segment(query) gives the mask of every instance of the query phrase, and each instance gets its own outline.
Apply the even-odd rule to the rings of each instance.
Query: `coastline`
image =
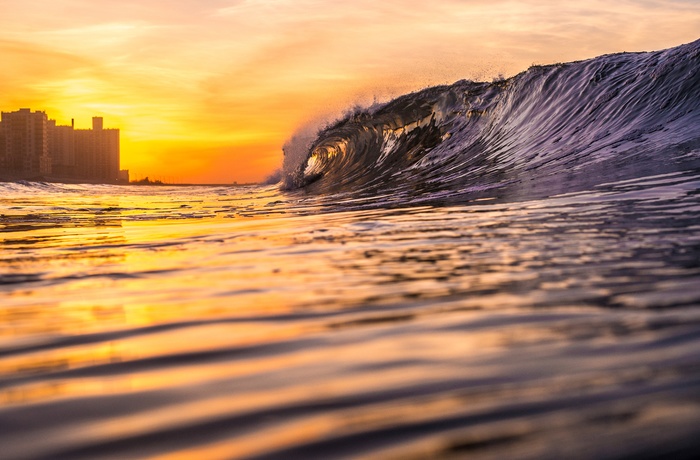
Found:
[[[223,187],[221,186],[234,187],[261,185],[259,183],[174,183],[169,183],[158,181],[135,181],[127,182],[115,180],[116,181],[99,181],[80,179],[49,177],[40,176],[26,177],[14,177],[0,176],[0,183],[25,182],[50,183],[76,185],[82,184],[91,185],[110,185],[153,186],[197,187]]]

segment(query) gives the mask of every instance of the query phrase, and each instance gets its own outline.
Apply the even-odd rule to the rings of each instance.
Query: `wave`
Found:
[[[301,188],[314,192],[357,192],[377,195],[389,191],[404,196],[455,196],[488,194],[521,197],[543,196],[572,191],[615,179],[619,180],[700,166],[700,45],[698,41],[663,51],[604,55],[590,60],[533,67],[511,78],[492,82],[459,81],[451,85],[433,87],[400,97],[385,104],[354,112],[322,130],[314,141],[298,146],[292,140],[285,148],[285,161],[303,149],[302,160],[287,170],[283,185],[288,189]]]

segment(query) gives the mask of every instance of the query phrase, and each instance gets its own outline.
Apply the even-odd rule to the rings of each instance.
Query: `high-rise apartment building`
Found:
[[[52,158],[52,173],[58,177],[71,177],[75,175],[75,134],[73,124],[70,126],[57,126],[55,120],[49,120],[49,151]]]
[[[49,125],[48,118],[45,112],[32,112],[27,107],[15,112],[2,112],[0,119],[0,141],[2,145],[0,149],[0,171],[6,174],[21,177],[27,177],[49,175],[52,171],[52,164],[49,149]]]
[[[119,179],[120,154],[119,129],[103,129],[103,117],[93,117],[93,128],[89,130],[75,130],[75,154],[76,176],[84,178],[89,178],[93,180],[115,181]]]
[[[102,117],[93,117],[92,129],[74,129],[74,122],[69,126],[57,126],[56,120],[49,120],[45,112],[33,112],[29,109],[21,109],[15,112],[3,113],[0,122],[0,178],[23,178],[28,179],[48,176],[59,179],[82,180],[104,182],[128,181],[128,173],[120,172],[120,131],[116,129],[104,129]]]

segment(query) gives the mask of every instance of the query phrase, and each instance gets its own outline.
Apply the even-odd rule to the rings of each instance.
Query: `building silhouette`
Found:
[[[75,129],[74,122],[69,126],[57,125],[55,120],[49,120],[45,112],[21,109],[15,112],[3,112],[0,121],[0,178],[21,179],[32,179],[36,178],[110,183],[115,182],[128,182],[128,171],[120,171],[120,129],[105,129],[102,117],[92,117],[92,129]]]
[[[52,160],[52,174],[62,177],[69,177],[74,174],[75,164],[75,142],[74,123],[70,126],[57,126],[55,120],[49,120],[49,149]]]
[[[78,177],[90,178],[94,180],[115,181],[119,178],[119,129],[103,129],[103,119],[99,117],[92,117],[93,127],[89,130],[74,130],[75,144],[75,170]]]
[[[40,175],[51,174],[51,158],[49,150],[49,122],[45,112],[33,112],[29,109],[20,109],[19,111],[8,113],[2,112],[0,120],[0,158],[0,170],[19,175]]]

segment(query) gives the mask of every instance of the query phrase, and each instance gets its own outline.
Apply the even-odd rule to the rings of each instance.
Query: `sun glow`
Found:
[[[122,129],[122,167],[143,176],[176,178],[184,182],[259,181],[282,164],[282,146],[300,125],[337,116],[347,106],[383,100],[430,85],[449,83],[462,78],[487,79],[517,73],[532,64],[582,59],[609,52],[661,49],[697,39],[700,5],[679,1],[656,3],[590,1],[585,5],[571,1],[548,4],[534,0],[522,2],[505,1],[371,2],[367,0],[352,3],[313,0],[178,2],[177,7],[161,0],[106,2],[36,0],[32,2],[8,0],[0,18],[0,108],[8,112],[23,107],[44,111],[64,125],[75,119],[77,127],[87,127],[92,116],[103,116],[106,126]]]

